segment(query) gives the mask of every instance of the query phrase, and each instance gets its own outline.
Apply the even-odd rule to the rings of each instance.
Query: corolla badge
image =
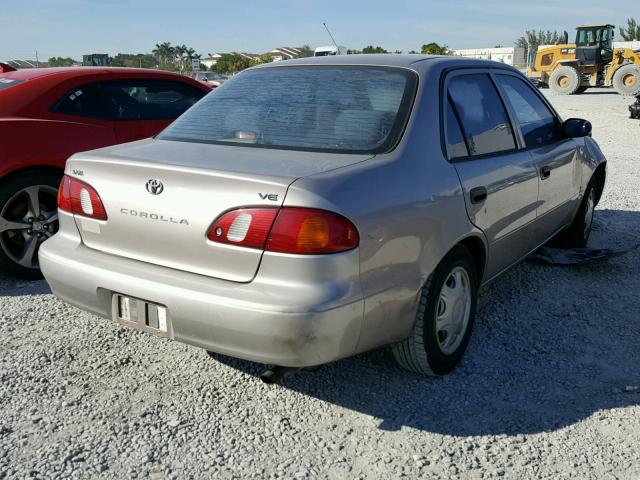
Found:
[[[146,184],[146,188],[149,193],[153,195],[158,195],[162,193],[164,189],[164,185],[163,184],[160,180],[154,179],[150,179]]]

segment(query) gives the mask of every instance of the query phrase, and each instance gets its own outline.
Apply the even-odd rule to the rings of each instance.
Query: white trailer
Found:
[[[329,45],[331,46],[323,46],[317,47],[314,51],[314,56],[322,56],[343,55],[347,55],[347,47],[341,46]]]

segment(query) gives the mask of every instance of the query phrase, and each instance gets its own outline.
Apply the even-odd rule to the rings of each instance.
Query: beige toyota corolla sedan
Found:
[[[504,64],[460,58],[404,55],[353,55],[285,61],[249,69],[214,90],[155,138],[74,155],[68,162],[59,195],[59,233],[44,243],[40,255],[41,268],[54,293],[68,303],[130,327],[236,357],[286,367],[315,366],[389,344],[401,366],[425,374],[446,374],[460,362],[472,332],[478,289],[551,239],[564,246],[584,246],[588,240],[594,211],[605,185],[606,161],[592,136],[589,122],[578,119],[563,120],[523,75]]]

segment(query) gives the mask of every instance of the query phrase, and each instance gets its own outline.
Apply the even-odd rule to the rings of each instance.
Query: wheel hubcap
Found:
[[[58,230],[57,195],[57,190],[53,187],[46,185],[35,185],[20,190],[9,199],[0,212],[0,246],[8,257],[15,263],[25,268],[38,269],[37,251],[41,243],[52,236]]]
[[[628,74],[623,78],[623,82],[626,87],[632,87],[636,85],[637,81],[636,75],[632,74]]]
[[[442,353],[446,355],[453,354],[459,347],[464,337],[469,320],[471,308],[471,294],[469,277],[467,271],[458,265],[449,274],[441,289],[436,312],[436,335],[439,347]]]
[[[584,226],[585,224],[583,235],[584,233],[584,238],[588,238],[592,224],[595,206],[595,195],[593,187],[589,192],[589,194],[587,198],[587,202],[585,212]]]
[[[561,76],[559,79],[558,83],[560,87],[565,88],[569,86],[569,78],[566,76]]]

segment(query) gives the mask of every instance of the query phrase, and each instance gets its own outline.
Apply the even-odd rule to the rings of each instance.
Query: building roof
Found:
[[[48,62],[38,62],[34,60],[17,60],[6,60],[2,62],[11,66],[18,69],[33,68],[39,68],[48,66]]]
[[[299,56],[301,52],[301,50],[297,48],[291,47],[279,47],[274,49],[273,49],[267,53],[273,56],[279,54],[286,57],[291,58],[295,58]]]

